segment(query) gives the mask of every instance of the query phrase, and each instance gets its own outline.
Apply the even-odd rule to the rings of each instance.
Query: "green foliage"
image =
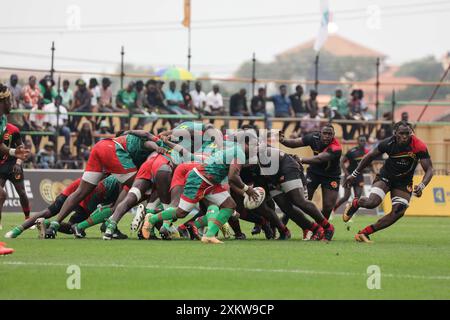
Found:
[[[442,76],[444,72],[442,65],[434,56],[429,56],[424,58],[413,61],[403,64],[395,75],[405,77],[414,77],[422,81],[427,81],[438,82]],[[434,89],[434,86],[424,86],[420,87],[416,86],[411,86],[397,93],[397,100],[427,100],[431,95]],[[441,87],[436,94],[434,99],[445,99],[450,93],[450,87]]]
[[[293,54],[282,56],[278,56],[274,62],[266,63],[256,62],[256,79],[299,79],[314,80],[315,76],[315,61],[316,53],[313,49],[302,50],[299,54]],[[376,70],[376,61],[374,58],[362,57],[339,57],[325,51],[319,54],[319,79],[328,80],[340,80],[342,79],[363,81],[375,76]],[[251,78],[252,72],[252,64],[250,60],[241,65],[234,75],[238,77]],[[319,90],[323,93],[331,93],[335,90],[335,86],[321,86]]]

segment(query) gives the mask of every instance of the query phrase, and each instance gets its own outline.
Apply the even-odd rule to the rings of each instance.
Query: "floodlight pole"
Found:
[[[380,63],[380,59],[378,56],[376,63],[376,84],[375,82],[376,90],[376,100],[375,104],[376,108],[376,120],[379,120],[379,91],[380,83],[379,79]]]
[[[253,53],[252,62],[252,94],[254,97],[255,93],[256,77],[256,57],[255,53]]]
[[[315,63],[314,61],[315,67],[315,79],[314,88],[317,93],[318,91],[318,84],[319,86],[318,74],[319,58],[319,54],[317,54],[315,58]]]
[[[52,45],[51,49],[52,53],[51,54],[51,61],[50,76],[53,81],[54,70],[55,72],[54,67],[54,54],[55,48],[54,41],[52,41]]]
[[[120,81],[120,85],[121,89],[123,89],[124,75],[125,77],[124,70],[124,54],[125,54],[124,50],[124,46],[122,46],[121,49],[121,66]]]

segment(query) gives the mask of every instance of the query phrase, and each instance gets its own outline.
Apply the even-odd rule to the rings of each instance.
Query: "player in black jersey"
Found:
[[[22,165],[22,160],[8,154],[6,154],[0,157],[0,187],[2,191],[8,179],[13,185],[16,190],[26,219],[28,219],[30,215],[30,204],[25,190],[24,179],[24,175]],[[23,147],[23,145],[19,129],[15,126],[9,123],[7,123],[2,142],[6,147],[13,148]],[[3,205],[6,199],[6,192],[1,192],[0,195],[0,231],[1,229],[1,218]]]
[[[356,169],[358,165],[363,158],[369,151],[366,145],[367,141],[366,136],[362,135],[358,137],[358,145],[350,149],[341,159],[341,166],[345,179]],[[351,194],[351,189],[353,189],[354,197],[360,198],[363,192],[364,186],[364,177],[361,172],[355,179],[350,187],[347,187],[344,185],[345,192],[343,197],[338,200],[335,206],[334,211],[335,211],[344,203],[348,200]],[[348,161],[348,167],[345,165]]]
[[[309,201],[313,198],[314,193],[320,184],[321,185],[323,202],[322,207],[322,212],[325,218],[328,219],[336,203],[339,187],[341,170],[340,169],[340,158],[342,153],[342,149],[340,143],[335,137],[334,127],[330,124],[326,124],[319,132],[308,134],[301,138],[293,139],[286,139],[280,134],[280,143],[287,147],[294,148],[310,146],[314,153],[314,156],[309,158],[300,158],[299,161],[303,164],[308,164],[307,175],[307,186]]]
[[[354,238],[360,242],[371,242],[369,235],[392,225],[403,216],[409,205],[409,203],[412,193],[419,198],[427,184],[431,181],[433,174],[432,162],[426,146],[423,142],[414,135],[411,125],[405,121],[400,121],[394,125],[394,135],[380,142],[378,146],[364,157],[352,174],[347,177],[346,184],[348,186],[352,184],[360,172],[365,168],[376,158],[385,152],[389,157],[382,167],[373,184],[370,195],[367,197],[355,198],[352,203],[347,206],[344,215],[344,221],[348,221],[356,212],[360,207],[367,208],[375,208],[381,203],[387,193],[391,191],[392,211],[380,219],[374,224],[368,226],[359,232]],[[413,178],[415,170],[419,161],[425,173],[421,183],[413,187]]]
[[[307,233],[309,229],[317,236],[312,239],[319,240],[323,237],[329,241],[333,238],[334,232],[334,227],[320,211],[311,200],[309,201],[304,197],[303,184],[301,177],[302,174],[300,164],[290,155],[278,149],[263,143],[259,143],[258,161],[262,175],[267,182],[271,196],[282,210],[284,212]],[[296,207],[301,210],[314,219],[316,223],[312,223],[298,210],[291,210]]]

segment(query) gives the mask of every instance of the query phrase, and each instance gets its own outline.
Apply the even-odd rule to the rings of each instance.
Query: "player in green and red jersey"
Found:
[[[48,238],[54,238],[60,224],[76,205],[94,190],[96,186],[106,174],[110,174],[116,177],[121,184],[131,187],[138,169],[151,153],[155,151],[162,152],[166,152],[154,142],[158,139],[149,133],[142,130],[128,131],[124,135],[111,139],[104,139],[95,144],[91,152],[79,186],[75,192],[71,194],[65,202],[55,221],[53,221],[47,230]]]
[[[257,194],[252,188],[244,184],[238,174],[239,169],[245,162],[249,152],[249,144],[255,139],[253,146],[256,146],[256,137],[250,137],[249,141],[245,141],[245,133],[240,132],[237,136],[238,140],[244,145],[245,152],[237,143],[232,147],[217,151],[207,159],[203,163],[189,171],[183,193],[179,204],[177,208],[173,207],[169,208],[158,214],[153,215],[144,223],[144,228],[149,229],[153,227],[157,222],[165,220],[172,220],[185,217],[195,206],[198,202],[204,198],[213,204],[217,205],[218,210],[208,210],[206,217],[208,221],[208,231],[201,241],[205,243],[222,243],[215,236],[221,226],[226,223],[233,213],[236,206],[227,189],[222,185],[222,181],[227,177],[233,180],[235,185],[239,188],[244,190],[252,198],[256,198]]]

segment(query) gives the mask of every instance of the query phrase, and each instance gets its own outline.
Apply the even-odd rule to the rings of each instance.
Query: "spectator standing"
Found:
[[[60,95],[62,99],[61,101],[61,105],[67,109],[65,110],[69,110],[71,107],[72,106],[74,97],[73,96],[73,92],[70,88],[70,82],[67,80],[63,80],[63,85],[62,89],[59,94]]]
[[[11,108],[14,110],[24,110],[20,102],[22,98],[22,87],[18,83],[18,77],[15,73],[10,76],[10,82],[8,87],[12,95],[12,104]],[[13,124],[21,130],[25,123],[26,119],[23,113],[10,113],[7,117],[8,122]]]
[[[292,108],[292,104],[290,99],[287,95],[287,90],[286,85],[281,85],[279,88],[279,94],[272,96],[266,99],[274,103],[275,117],[279,118],[283,118],[294,117],[294,111]],[[281,132],[285,132],[290,123],[291,122],[285,121],[282,128]]]
[[[195,89],[190,92],[190,94],[192,98],[194,110],[198,112],[199,114],[203,114],[204,111],[206,107],[206,95],[202,90],[202,83],[197,81],[195,84]]]
[[[214,116],[223,115],[224,111],[223,98],[220,92],[220,89],[218,85],[213,85],[213,87],[212,91],[207,94],[206,98],[206,102],[205,115]],[[210,119],[210,123],[214,124],[214,119]]]
[[[68,123],[68,117],[67,110],[62,104],[62,96],[56,96],[54,104],[53,102],[44,106],[43,111],[47,112],[51,112],[54,114],[46,114],[44,117],[44,123],[46,126],[46,130],[52,132],[56,132],[59,125],[59,130],[58,134],[64,136],[65,144],[70,145],[70,136],[71,132]],[[54,136],[49,139],[56,144],[56,137]],[[57,116],[59,111],[59,117]]]
[[[74,99],[72,111],[77,112],[92,112],[91,101],[91,94],[87,89],[85,81],[80,79],[75,82],[78,88],[74,95]],[[79,116],[72,116],[71,129],[73,131],[78,131],[78,127],[81,117]],[[87,116],[90,121],[92,121],[91,117]]]
[[[265,88],[261,87],[258,90],[258,94],[252,98],[251,103],[251,111],[253,116],[263,116],[267,119],[266,102],[266,92]],[[270,130],[271,128],[271,121],[267,120],[265,125],[266,129]],[[254,120],[250,121],[250,125],[254,125]]]
[[[290,98],[295,115],[295,117],[299,119],[296,123],[296,125],[294,129],[294,134],[297,133],[297,135],[301,125],[301,121],[300,119],[304,117],[307,113],[305,106],[305,104],[302,97],[304,92],[303,88],[301,85],[297,85],[295,89],[295,93],[289,96],[289,98]]]
[[[136,110],[137,93],[135,89],[136,85],[134,81],[130,81],[127,86],[126,89],[122,89],[118,91],[118,93],[116,97],[116,101],[117,107],[123,110],[123,112],[132,113]],[[127,118],[122,117],[120,120],[121,126],[121,130],[125,130],[125,127],[127,122]],[[132,124],[128,123],[128,127]]]
[[[135,128],[138,129],[143,129],[146,124],[149,123],[150,119],[149,114],[146,110],[147,103],[146,98],[146,91],[143,80],[138,80],[136,83],[136,90],[137,94],[136,107],[132,111],[133,114],[137,114],[146,115],[146,117],[144,118],[138,118],[138,120],[137,124]]]
[[[104,113],[109,113],[122,112],[122,109],[116,108],[113,104],[113,93],[110,87],[111,86],[111,82],[109,78],[106,77],[102,79],[102,84],[100,89],[99,112]],[[112,117],[108,117],[111,132],[114,132],[114,126]],[[105,117],[101,117],[97,124],[105,120]]]
[[[149,112],[153,114],[160,113],[164,114],[169,113],[166,108],[164,104],[164,96],[162,92],[158,88],[158,83],[152,79],[146,82],[146,105]],[[158,120],[156,119],[152,124],[150,131],[153,133]],[[165,118],[162,122],[165,123]]]
[[[359,90],[353,90],[351,94],[352,98],[348,105],[349,113],[347,117],[350,120],[359,121],[363,121],[364,119],[363,115],[362,114],[361,102]],[[343,138],[347,140],[351,140],[353,139],[356,132],[360,130],[361,126],[360,124],[356,123],[352,123],[351,125],[351,129],[347,137]]]
[[[99,104],[101,96],[100,89],[98,82],[96,78],[90,78],[89,83],[89,90],[91,97],[91,111],[93,112],[97,112],[99,108]]]
[[[246,94],[246,90],[242,88],[238,93],[233,94],[230,98],[230,115],[233,116],[237,116],[241,117],[250,115],[249,114],[247,104]],[[238,128],[241,128],[242,125],[244,120],[240,119],[238,122]]]
[[[338,89],[335,92],[335,96],[331,99],[328,105],[330,107],[332,115],[331,118],[334,119],[341,120],[345,120],[347,117],[349,112],[348,108],[348,104],[347,100],[343,97],[343,93],[342,90]],[[347,139],[348,135],[347,124],[341,122],[340,126],[342,127],[343,137],[345,139]]]
[[[314,109],[315,109],[317,113],[319,112],[319,108],[317,100],[318,92],[315,90],[310,90],[309,97],[305,102],[305,109],[308,114],[310,114],[311,110]]]
[[[35,113],[33,112],[39,111],[43,111],[44,105],[44,100],[42,97],[38,102],[36,107],[32,107],[29,119],[31,125],[30,130],[33,131],[43,132],[45,128],[45,121],[46,115],[44,114]],[[33,135],[32,138],[33,143],[35,147],[35,150],[40,150],[40,144],[42,139],[42,135]]]
[[[41,95],[41,92],[39,88],[36,83],[36,78],[35,76],[31,76],[30,75],[28,84],[23,88],[23,101],[25,109],[31,110],[33,107],[37,107],[37,105]]]

